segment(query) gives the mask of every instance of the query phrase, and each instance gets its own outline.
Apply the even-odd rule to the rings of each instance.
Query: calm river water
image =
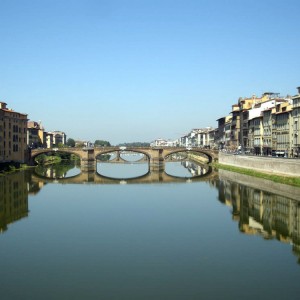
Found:
[[[170,162],[166,164],[166,173],[153,174],[149,172],[147,163],[121,163],[98,163],[97,174],[81,174],[78,166],[64,166],[32,170],[0,177],[0,299],[173,299],[300,299],[300,189],[288,188],[283,192],[269,191],[265,183],[257,186],[248,179],[233,180],[229,172],[218,173],[190,162]]]

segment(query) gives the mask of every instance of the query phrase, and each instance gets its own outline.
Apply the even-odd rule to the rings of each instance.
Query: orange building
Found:
[[[20,113],[7,108],[7,104],[3,102],[0,102],[0,163],[12,162],[23,163],[25,162],[27,146],[27,114]]]

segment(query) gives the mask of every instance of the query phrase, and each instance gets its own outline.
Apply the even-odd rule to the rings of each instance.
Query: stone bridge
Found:
[[[81,167],[82,171],[96,171],[96,165],[97,157],[101,155],[115,152],[119,153],[117,155],[125,151],[127,152],[140,153],[146,156],[149,163],[149,167],[151,171],[163,171],[165,166],[165,161],[172,155],[181,152],[192,153],[196,154],[203,155],[207,158],[208,163],[218,160],[218,151],[214,150],[199,148],[195,147],[191,148],[179,147],[106,147],[84,148],[73,148],[68,148],[40,149],[35,149],[31,150],[30,157],[30,163],[34,165],[34,158],[41,154],[46,153],[51,153],[55,152],[68,153],[76,155],[80,158],[81,162]]]

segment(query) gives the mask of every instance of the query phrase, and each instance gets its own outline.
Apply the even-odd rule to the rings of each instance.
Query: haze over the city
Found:
[[[259,96],[265,92],[277,92],[283,96],[296,93],[296,87],[300,85],[299,72],[300,59],[299,20],[300,2],[291,0],[281,1],[262,0],[258,1],[146,0],[112,0],[108,1],[80,0],[68,1],[0,0],[0,34],[1,38],[0,73],[0,100],[16,111],[27,113],[30,120],[41,121],[46,130],[63,130],[70,138],[90,140],[100,139],[109,140],[112,144],[137,141],[151,141],[157,138],[175,139],[194,128],[216,126],[216,119],[230,113],[232,104],[236,103],[239,97]]]

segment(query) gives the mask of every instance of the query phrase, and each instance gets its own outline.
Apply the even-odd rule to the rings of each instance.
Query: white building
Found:
[[[52,132],[48,132],[48,134],[52,134],[53,136],[53,144],[57,146],[58,144],[62,144],[65,145],[66,143],[66,139],[67,137],[65,133],[61,131],[54,131]]]
[[[173,147],[177,146],[178,142],[178,140],[172,141],[174,140],[167,140],[159,138],[160,139],[157,139],[150,143],[150,146],[153,147]]]

